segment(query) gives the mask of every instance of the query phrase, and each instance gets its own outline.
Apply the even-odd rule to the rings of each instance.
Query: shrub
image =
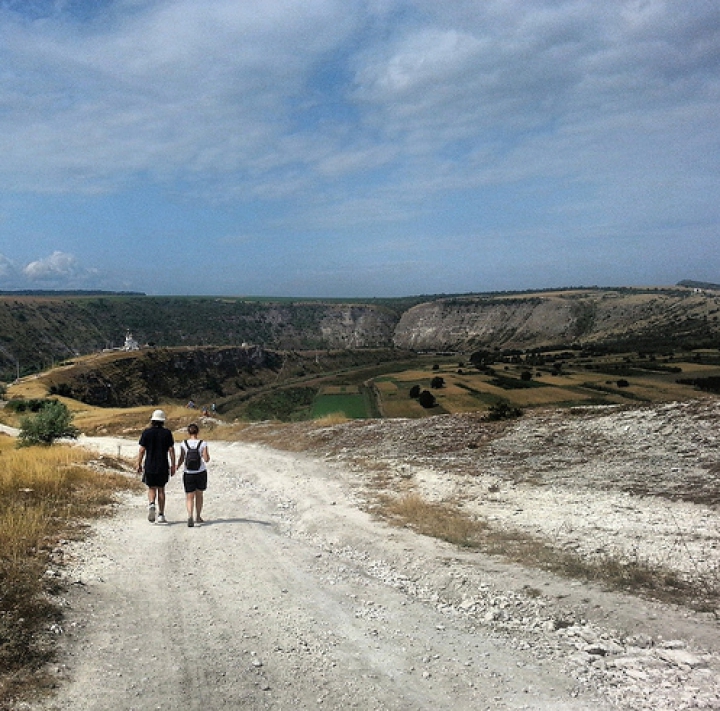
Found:
[[[25,417],[21,421],[20,432],[18,438],[18,446],[45,445],[50,445],[57,439],[67,437],[75,438],[79,432],[72,424],[72,414],[64,404],[56,400],[49,400],[34,415]]]
[[[500,401],[490,406],[487,417],[488,420],[494,421],[517,418],[522,416],[523,412],[520,408],[512,406],[507,401]]]
[[[421,390],[420,386],[416,384],[417,385],[413,385],[409,392],[409,397],[411,398],[416,399],[420,396]]]
[[[495,362],[495,354],[488,351],[479,350],[471,354],[470,361],[472,365],[481,370],[486,366],[491,365]]]
[[[58,384],[52,384],[49,390],[50,394],[55,395],[72,398],[74,394],[71,387],[68,383],[60,383]]]
[[[434,407],[436,404],[436,398],[427,390],[423,390],[420,394],[418,399],[421,406],[427,409]]]
[[[621,379],[617,381],[617,387],[622,388],[629,387],[629,383],[626,379]]]
[[[7,409],[17,414],[23,413],[28,411],[36,413],[40,411],[48,401],[41,399],[12,399],[5,404]]]
[[[431,381],[431,388],[436,389],[444,388],[445,384],[444,378],[443,378],[439,376],[435,376]]]

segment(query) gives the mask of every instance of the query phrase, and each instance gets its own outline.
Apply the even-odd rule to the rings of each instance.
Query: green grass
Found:
[[[347,417],[353,419],[359,419],[369,417],[367,401],[363,394],[322,394],[318,396],[313,404],[312,415],[312,419],[317,419],[331,414],[342,413]]]

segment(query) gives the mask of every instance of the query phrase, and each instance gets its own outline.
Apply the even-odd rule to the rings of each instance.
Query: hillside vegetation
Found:
[[[32,397],[43,398],[47,396],[67,398],[93,407],[123,409],[170,403],[185,408],[191,401],[198,410],[215,410],[226,418],[292,420],[307,419],[323,405],[316,400],[329,382],[340,389],[346,386],[366,405],[355,410],[358,416],[378,416],[367,382],[373,377],[406,368],[418,358],[415,354],[397,349],[351,349],[316,351],[272,351],[257,347],[147,348],[135,351],[102,353],[78,358],[68,364],[53,368],[36,377],[28,378],[9,389],[11,398],[28,398],[27,387],[33,385]]]
[[[141,344],[158,347],[199,346],[257,346],[277,350],[393,348],[423,351],[448,350],[466,352],[481,348],[494,350],[578,347],[600,344],[617,352],[631,350],[658,351],[662,349],[716,347],[720,338],[720,291],[679,286],[668,288],[638,289],[593,289],[546,292],[373,300],[368,302],[195,297],[149,297],[140,295],[40,296],[0,296],[0,375],[6,380],[44,370],[58,362],[122,346],[127,331]]]

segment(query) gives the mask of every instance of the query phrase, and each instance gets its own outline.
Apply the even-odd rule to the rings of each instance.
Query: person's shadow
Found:
[[[244,518],[214,518],[212,519],[206,520],[201,524],[195,524],[200,527],[206,527],[214,525],[233,524],[250,524],[270,527],[274,525],[271,522]]]

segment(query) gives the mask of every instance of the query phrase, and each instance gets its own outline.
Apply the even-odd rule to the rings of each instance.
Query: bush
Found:
[[[42,399],[12,399],[6,403],[6,407],[8,410],[17,414],[23,413],[28,411],[36,413],[40,411],[46,404],[48,400]]]
[[[420,394],[418,399],[420,404],[423,408],[430,409],[436,405],[436,398],[427,390],[423,390]]]
[[[60,383],[58,384],[52,384],[49,390],[50,394],[55,395],[72,398],[74,394],[71,387],[68,383]]]
[[[73,438],[77,437],[78,431],[72,424],[73,415],[64,404],[54,399],[46,402],[35,415],[24,417],[21,421],[20,432],[18,438],[18,446],[44,445],[49,446],[57,439],[68,437]]]
[[[409,397],[411,398],[416,399],[420,396],[421,390],[420,386],[416,384],[417,385],[413,385],[409,392]]]
[[[471,354],[470,361],[472,365],[481,370],[486,366],[494,364],[496,355],[488,351],[479,350]]]
[[[444,388],[445,384],[444,378],[439,376],[435,376],[431,381],[431,388],[436,389]]]
[[[500,401],[490,406],[487,417],[488,420],[494,421],[517,418],[522,416],[523,412],[520,408],[514,407],[504,401]]]

